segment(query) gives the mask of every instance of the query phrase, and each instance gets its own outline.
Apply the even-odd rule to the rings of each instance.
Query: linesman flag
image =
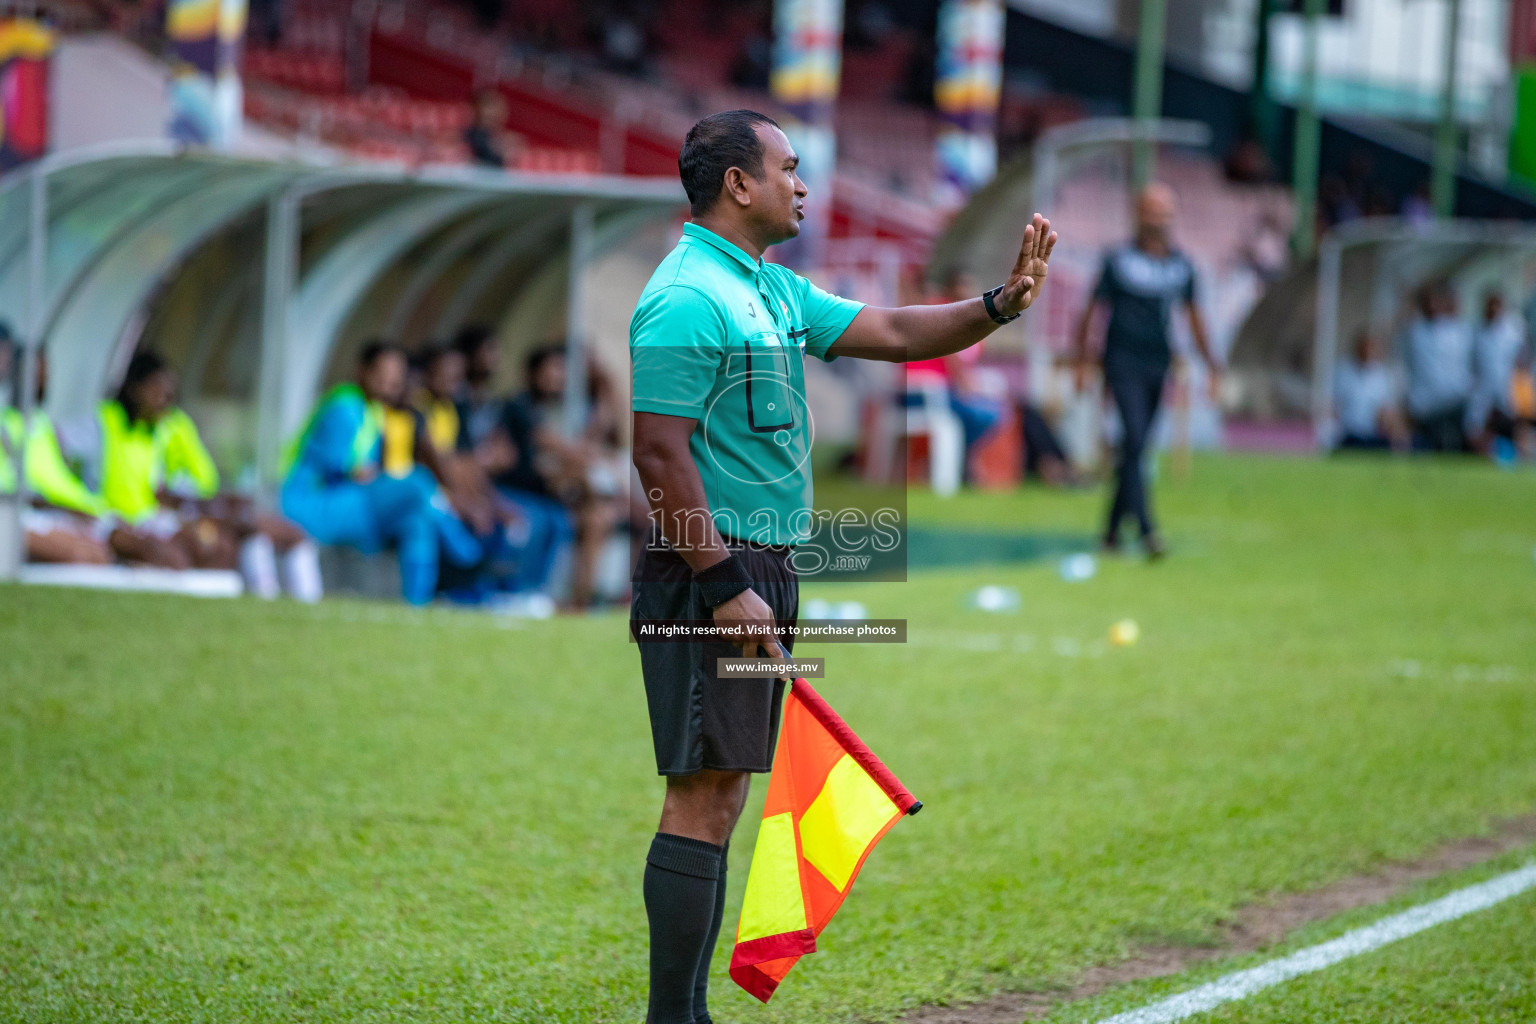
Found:
[[[901,816],[916,813],[922,806],[803,678],[795,679],[783,708],[781,728],[762,821],[752,861],[730,971],[732,979],[765,1003],[800,957],[816,951],[816,939],[840,907],[870,851]]]

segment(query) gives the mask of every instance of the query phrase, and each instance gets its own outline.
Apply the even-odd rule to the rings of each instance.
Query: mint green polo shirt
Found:
[[[831,361],[828,350],[864,305],[831,295],[785,267],[752,258],[735,245],[705,228],[688,222],[676,247],[659,265],[641,295],[630,325],[633,410],[697,419],[690,445],[718,531],[731,537],[775,544],[796,544],[811,537],[813,492],[810,455],[815,430],[804,395],[804,355]]]

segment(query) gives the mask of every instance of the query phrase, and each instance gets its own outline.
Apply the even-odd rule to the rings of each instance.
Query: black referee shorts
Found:
[[[770,678],[722,678],[716,674],[716,658],[741,656],[741,647],[725,640],[687,640],[638,642],[659,775],[688,775],[703,769],[763,773],[770,772],[779,729],[784,681]],[[640,622],[663,620],[712,621],[713,611],[703,602],[686,561],[653,533],[651,541],[638,560],[632,578],[631,631],[638,638]],[[752,589],[770,606],[781,629],[795,625],[798,612],[798,578],[789,560],[793,547],[764,545],[725,538],[726,544],[742,560],[754,580]],[[787,655],[792,651],[792,638],[783,635],[779,641]]]

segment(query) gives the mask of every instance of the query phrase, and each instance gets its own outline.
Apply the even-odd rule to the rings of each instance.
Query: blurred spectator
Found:
[[[1524,325],[1519,317],[1506,311],[1503,294],[1495,288],[1485,293],[1481,321],[1475,330],[1473,340],[1474,381],[1465,424],[1466,433],[1474,448],[1485,455],[1494,453],[1497,440],[1501,440],[1513,450],[1529,450],[1531,446],[1530,428],[1521,423],[1516,410],[1513,383],[1517,367],[1529,359],[1529,349]]]
[[[1403,346],[1408,382],[1407,405],[1418,447],[1434,451],[1462,451],[1466,449],[1464,425],[1473,386],[1471,326],[1458,317],[1456,294],[1445,281],[1436,281],[1422,287],[1417,294],[1418,314],[1408,326]]]
[[[1337,226],[1359,218],[1362,214],[1361,204],[1359,200],[1351,191],[1343,178],[1331,174],[1324,177],[1319,185],[1318,199],[1319,207],[1325,222],[1329,226]]]
[[[1273,169],[1267,154],[1262,145],[1250,130],[1245,132],[1226,154],[1223,163],[1224,173],[1228,181],[1241,184],[1257,184],[1269,181],[1273,176]]]
[[[476,93],[474,100],[474,119],[465,131],[464,140],[474,164],[502,169],[515,162],[518,139],[506,130],[508,106],[500,91],[494,88],[485,88]]]
[[[1433,222],[1435,218],[1429,181],[1425,180],[1418,185],[1412,194],[1405,198],[1400,209],[1400,216],[1415,226],[1424,226]]]
[[[1341,435],[1337,447],[1344,449],[1380,449],[1407,450],[1411,441],[1411,432],[1401,410],[1398,381],[1392,367],[1387,363],[1385,346],[1377,335],[1365,328],[1357,336],[1353,353],[1338,364],[1335,373],[1335,410]]]
[[[453,346],[430,346],[421,354],[422,380],[414,404],[423,419],[429,440],[440,455],[447,455],[461,450],[462,431],[456,399],[464,387],[466,375],[466,361],[463,353]]]
[[[755,28],[742,42],[741,49],[732,65],[730,76],[731,84],[741,89],[765,90],[769,88],[772,63],[772,38],[768,33]]]
[[[1289,243],[1285,218],[1277,209],[1266,209],[1262,215],[1242,253],[1245,262],[1263,284],[1272,283],[1284,274],[1289,262]]]
[[[1030,402],[1021,401],[1018,406],[1024,443],[1023,458],[1023,478],[1027,480],[1032,478],[1052,487],[1074,487],[1080,485],[1081,480],[1071,465],[1061,444],[1042,412]]]
[[[943,393],[946,404],[961,424],[966,452],[964,479],[969,480],[969,455],[976,445],[996,430],[1004,410],[1004,403],[996,397],[982,393],[976,386],[973,369],[980,359],[984,343],[977,343],[957,353],[939,358],[904,363],[906,387],[901,403],[908,408],[924,405],[928,390],[933,389]],[[956,271],[928,297],[931,303],[953,302],[977,295],[981,290],[967,273]]]
[[[540,592],[547,588],[562,538],[551,529],[533,530],[533,524],[512,499],[497,490],[482,466],[476,460],[455,399],[465,389],[465,354],[451,346],[429,348],[423,360],[425,375],[415,405],[424,425],[425,434],[434,449],[453,504],[483,543],[487,557],[476,582],[479,587],[516,594]]]
[[[9,407],[20,389],[12,385],[12,371],[16,364],[17,343],[8,322],[0,319],[0,408]]]
[[[1527,458],[1536,458],[1536,354],[1529,347],[1523,351],[1512,375],[1510,390],[1512,414],[1517,424],[1516,441],[1520,448],[1520,454]]]
[[[357,382],[337,386],[326,395],[304,429],[281,493],[282,510],[322,543],[344,545],[372,553],[392,544],[398,547],[403,595],[412,604],[430,603],[437,587],[440,543],[453,563],[472,566],[481,556],[480,545],[453,513],[437,482],[426,468],[416,465],[400,477],[383,474],[385,406],[402,404],[408,359],[399,347],[374,341],[365,346],[359,358]]]
[[[115,514],[139,532],[162,543],[144,553],[161,564],[179,568],[239,569],[249,591],[267,599],[278,596],[285,584],[292,595],[306,601],[319,599],[318,553],[299,528],[280,517],[257,514],[248,500],[219,493],[219,474],[191,418],[176,406],[177,380],[174,370],[156,353],[142,350],[132,357],[116,397],[100,403],[95,416],[60,426],[61,445],[88,487],[99,492]]]
[[[534,443],[530,420],[492,391],[499,367],[500,350],[492,331],[480,325],[462,329],[454,345],[464,356],[465,377],[457,404],[462,433],[461,444],[494,485],[498,495],[515,509],[524,523],[519,545],[525,553],[509,588],[515,592],[547,587],[562,553],[574,543],[575,527],[570,511],[546,489],[543,479],[533,467]]]
[[[647,46],[646,33],[639,14],[631,4],[620,2],[599,15],[595,29],[603,62],[609,69],[628,75],[642,75],[646,70],[645,57]]]
[[[853,49],[868,50],[875,49],[884,44],[897,25],[885,0],[855,0],[847,5],[845,39],[845,45]]]
[[[10,405],[11,372],[16,363],[14,346],[7,332],[0,333],[0,384],[7,392],[0,404],[0,495],[16,494],[18,458],[24,463],[25,480],[31,499],[21,516],[29,562],[107,564],[114,560],[108,540],[116,525],[103,498],[89,491],[66,465],[51,421],[40,405],[45,390],[46,366],[42,353],[37,356],[37,402],[32,411],[29,430],[20,410]]]
[[[500,347],[491,329],[482,325],[472,325],[461,329],[452,344],[464,357],[464,380],[457,404],[462,429],[466,434],[470,444],[478,453],[481,445],[492,438],[503,417],[505,400],[494,392],[494,386],[500,367]],[[502,471],[502,461],[510,466],[511,458],[496,458],[487,467],[494,477]]]
[[[382,427],[382,473],[399,479],[409,476],[420,466],[434,472],[434,452],[424,451],[431,443],[425,438],[425,425],[421,416],[402,400],[409,393],[412,384],[410,370],[396,400],[383,402],[380,408]]]
[[[468,0],[468,4],[476,19],[478,26],[483,30],[488,32],[497,28],[503,17],[505,10],[505,0]]]
[[[276,47],[281,43],[284,29],[285,11],[285,0],[249,0],[249,35],[254,40],[259,40],[269,47]]]
[[[34,507],[27,512],[28,558],[36,561],[105,564],[116,556],[128,561],[173,568],[186,568],[190,564],[184,552],[172,544],[132,528],[116,516],[103,497],[86,486],[66,460],[54,423],[43,407],[48,381],[48,363],[44,351],[36,354],[36,390],[30,430],[26,431],[25,476]],[[0,468],[0,492],[11,493],[15,483],[13,458],[20,452],[23,422],[19,409],[4,409],[6,461]],[[8,344],[0,337],[0,367],[9,363]]]
[[[599,558],[626,510],[620,480],[627,478],[624,458],[617,452],[618,428],[623,414],[610,378],[593,360],[588,360],[586,416],[572,436],[563,431],[567,369],[564,345],[550,344],[533,350],[526,359],[526,389],[508,404],[507,422],[526,439],[524,447],[533,457],[519,462],[506,478],[509,485],[523,492],[553,495],[572,511],[577,531],[568,603],[575,611],[590,607],[595,594],[595,575]]]

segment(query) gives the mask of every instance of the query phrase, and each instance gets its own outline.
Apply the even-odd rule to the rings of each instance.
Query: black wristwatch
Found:
[[[1002,291],[1004,286],[999,285],[981,295],[987,313],[996,324],[1002,325],[1010,323],[1015,320],[1021,315],[1022,311],[1009,315],[1001,315],[994,304],[993,297]]]

